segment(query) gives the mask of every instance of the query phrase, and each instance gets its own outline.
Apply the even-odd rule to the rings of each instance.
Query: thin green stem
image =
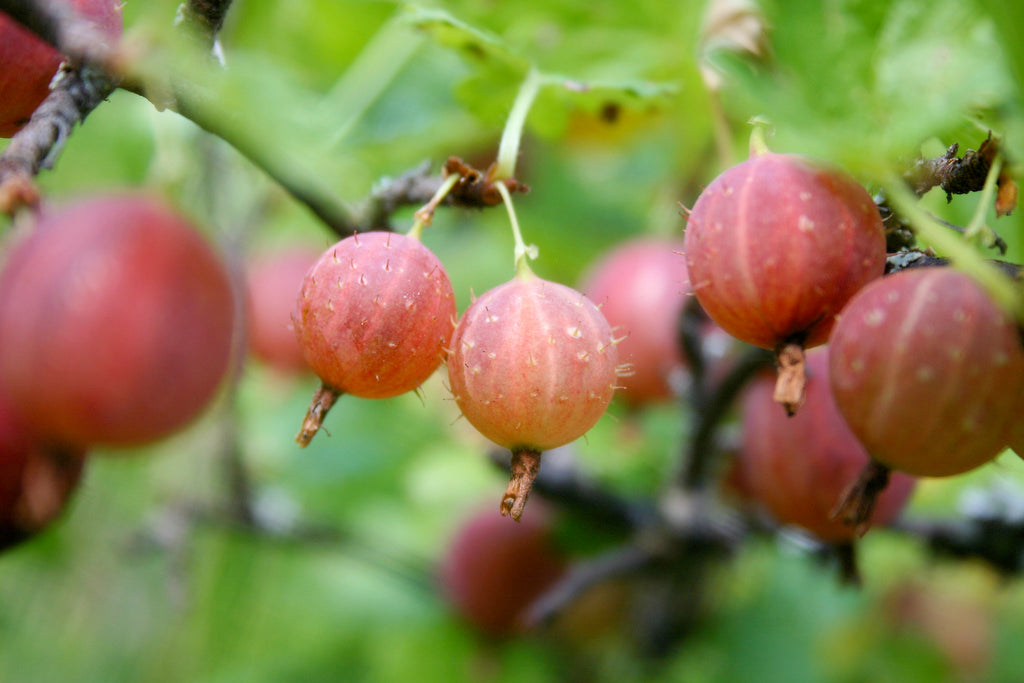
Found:
[[[423,229],[431,224],[436,207],[440,204],[459,180],[461,176],[455,172],[447,176],[439,188],[431,198],[425,205],[415,212],[413,224],[407,235],[420,241]]]
[[[514,177],[521,141],[523,130],[528,113],[536,97],[543,82],[542,74],[532,67],[520,87],[505,125],[499,147],[497,163],[492,175],[492,180],[500,180]]]
[[[964,233],[964,239],[970,243],[976,243],[980,235],[987,231],[992,238],[992,230],[986,225],[985,217],[989,206],[993,204],[998,179],[1003,165],[1002,156],[996,156],[990,168],[978,200],[978,204]]]
[[[767,137],[771,124],[765,117],[754,117],[749,122],[752,126],[749,143],[749,155],[751,158],[772,152],[767,143]]]
[[[974,247],[952,232],[919,206],[917,199],[896,174],[889,174],[883,184],[887,195],[894,207],[908,222],[915,234],[935,249],[941,255],[948,257],[953,265],[980,283],[997,303],[1020,320],[1024,319],[1024,297],[1018,287],[992,264],[985,260]]]
[[[523,276],[531,275],[532,271],[529,266],[528,260],[537,257],[538,251],[536,245],[526,245],[522,237],[511,196],[504,183],[498,181],[495,186],[501,195],[508,213],[514,239],[514,253],[516,276]]]

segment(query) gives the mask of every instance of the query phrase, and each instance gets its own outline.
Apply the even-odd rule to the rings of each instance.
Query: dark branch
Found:
[[[958,559],[981,559],[1006,576],[1019,575],[1024,569],[1024,525],[1021,521],[995,518],[970,518],[951,520],[905,519],[894,524],[893,528],[910,536],[922,540],[935,555]]]
[[[633,577],[638,573],[652,566],[658,558],[646,548],[632,545],[627,545],[615,548],[603,555],[575,565],[570,572],[536,600],[528,609],[525,616],[526,623],[535,626],[549,623],[591,588],[619,577]]]
[[[420,206],[429,202],[444,181],[440,174],[431,174],[432,163],[427,161],[393,179],[386,179],[375,187],[359,212],[361,225],[366,229],[375,230],[380,229],[387,230],[391,229],[390,218],[399,208],[407,206]],[[444,203],[451,204],[450,198],[446,198]]]
[[[766,367],[773,367],[773,354],[769,350],[751,347],[735,361],[728,373],[707,397],[704,403],[694,407],[696,423],[684,452],[684,464],[679,476],[679,484],[685,489],[701,488],[705,484],[717,451],[715,437],[717,432],[738,394],[754,374]]]
[[[693,405],[703,405],[706,401],[706,378],[707,360],[704,348],[705,331],[708,318],[695,296],[688,296],[677,320],[677,340],[685,360],[690,382],[689,386],[690,394],[688,398]]]

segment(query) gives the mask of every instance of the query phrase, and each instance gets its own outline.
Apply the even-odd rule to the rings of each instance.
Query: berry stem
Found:
[[[806,357],[804,348],[801,344],[791,342],[785,344],[776,351],[777,379],[773,396],[774,401],[782,405],[789,416],[793,416],[804,401],[806,382]]]
[[[456,173],[452,173],[445,178],[441,185],[432,197],[425,205],[415,212],[413,225],[406,235],[414,239],[421,240],[423,229],[431,225],[434,213],[437,207],[445,198],[462,176]]]
[[[494,184],[501,196],[507,210],[514,238],[514,259],[516,275],[522,277],[532,276],[532,271],[529,266],[528,259],[537,258],[538,251],[536,245],[528,245],[524,242],[514,208],[513,202],[510,193],[505,184],[500,182]]]
[[[510,468],[511,472],[510,480],[501,502],[500,509],[502,516],[511,516],[516,522],[520,520],[533,485],[539,471],[541,462],[541,452],[524,449],[512,452],[511,464]]]
[[[300,447],[306,447],[322,426],[323,419],[339,397],[341,393],[322,383],[314,394],[299,432],[295,438]]]
[[[749,143],[749,155],[751,158],[770,153],[770,149],[767,143],[767,134],[770,124],[767,119],[760,117],[755,117],[750,120],[752,127]]]
[[[520,87],[505,125],[499,147],[497,162],[490,174],[490,179],[495,181],[514,177],[515,170],[521,141],[522,133],[528,113],[536,97],[543,82],[541,74],[536,68],[531,68]]]
[[[889,468],[872,458],[862,470],[855,481],[850,484],[843,493],[830,514],[830,519],[838,519],[846,524],[854,527],[858,536],[864,536],[870,525],[870,520],[879,496],[888,485],[891,472]]]

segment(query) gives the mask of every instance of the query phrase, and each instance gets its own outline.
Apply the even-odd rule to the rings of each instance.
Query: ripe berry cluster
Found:
[[[344,393],[366,398],[384,398],[414,390],[446,361],[451,392],[464,417],[486,437],[513,452],[513,479],[500,508],[503,514],[520,519],[542,452],[578,439],[595,424],[610,403],[614,391],[618,362],[611,328],[595,304],[571,287],[541,279],[525,267],[510,281],[483,294],[456,320],[454,292],[442,263],[416,236],[370,231],[349,237],[328,248],[305,276],[298,296],[294,327],[306,361],[321,380],[297,439],[302,446],[310,441],[336,398]]]
[[[825,539],[848,538],[867,527],[878,492],[887,486],[874,519],[891,520],[910,491],[904,478],[889,480],[890,469],[916,476],[939,477],[962,473],[991,461],[1011,443],[1024,377],[1024,351],[1015,321],[970,276],[948,267],[914,268],[886,275],[885,233],[877,207],[865,190],[844,172],[798,156],[764,152],[724,172],[703,191],[689,215],[684,245],[693,291],[709,317],[739,339],[774,351],[779,371],[773,398],[793,417],[787,421],[768,397],[761,379],[750,388],[743,404],[743,444],[739,462],[748,491],[783,522],[798,524]],[[823,347],[819,354],[806,359],[804,348]]]

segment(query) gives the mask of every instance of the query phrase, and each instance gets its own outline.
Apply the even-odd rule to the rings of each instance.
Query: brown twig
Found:
[[[712,464],[720,453],[716,443],[716,437],[736,398],[747,383],[757,372],[772,366],[773,355],[770,351],[750,346],[747,351],[736,359],[729,371],[707,395],[706,402],[695,407],[695,424],[684,450],[683,466],[678,475],[679,486],[688,490],[700,489],[706,485],[709,474],[713,471]]]
[[[430,161],[425,161],[416,167],[394,178],[386,179],[375,187],[358,212],[358,223],[366,230],[391,230],[390,217],[401,207],[423,205],[433,197],[443,182],[441,174],[431,173],[432,165]],[[443,203],[451,204],[451,197],[446,197]]]
[[[952,144],[943,156],[919,161],[914,167],[903,175],[917,195],[921,196],[934,187],[939,186],[946,192],[947,201],[951,201],[953,194],[965,194],[981,190],[991,167],[999,152],[999,141],[990,134],[977,151],[969,149],[962,157],[956,157],[959,147],[958,143]]]

